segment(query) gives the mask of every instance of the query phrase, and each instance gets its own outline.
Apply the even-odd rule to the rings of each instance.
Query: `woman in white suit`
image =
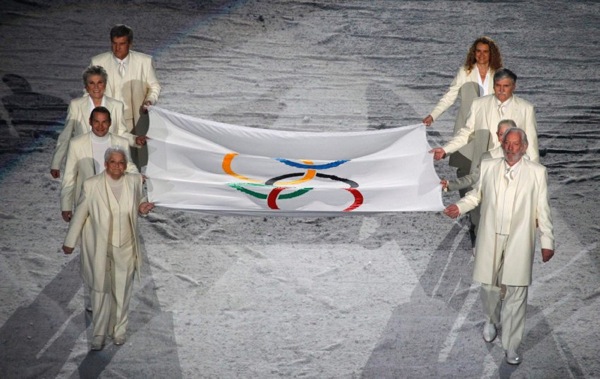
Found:
[[[476,39],[472,44],[467,54],[464,65],[460,67],[448,90],[429,115],[422,120],[425,125],[429,126],[460,97],[460,108],[454,126],[454,134],[464,126],[473,100],[478,97],[484,96],[493,93],[493,74],[503,66],[500,50],[491,38],[483,36]],[[457,169],[457,178],[469,174],[471,165],[469,145],[450,156],[449,164]],[[460,191],[462,197],[466,191]]]
[[[114,135],[118,135],[127,138],[130,146],[136,146],[136,140],[135,136],[126,130],[124,115],[124,104],[120,101],[104,95],[108,78],[107,73],[103,67],[99,66],[90,66],[83,73],[83,81],[85,89],[87,93],[82,97],[78,98],[72,100],[69,106],[65,122],[65,126],[58,138],[56,147],[52,159],[50,174],[56,179],[60,177],[60,170],[67,153],[69,143],[72,138],[91,131],[91,127],[89,123],[90,116],[93,109],[99,106],[103,106],[109,110],[111,116],[112,122],[109,132]]]
[[[63,247],[64,254],[71,254],[78,240],[82,235],[82,244],[87,246],[91,253],[90,257],[92,270],[89,278],[85,278],[91,290],[93,326],[92,350],[102,350],[107,336],[112,337],[115,345],[125,344],[128,321],[128,310],[131,297],[134,273],[138,273],[142,259],[138,239],[137,218],[138,214],[147,214],[155,205],[146,201],[143,195],[141,174],[125,172],[128,162],[126,150],[119,147],[112,147],[106,150],[104,159],[105,171],[86,180],[83,185],[82,195],[70,225]],[[86,227],[91,229],[93,233],[81,234]]]

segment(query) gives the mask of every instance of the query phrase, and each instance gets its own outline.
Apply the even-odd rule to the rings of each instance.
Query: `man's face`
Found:
[[[126,36],[120,37],[114,37],[112,40],[112,51],[115,57],[122,60],[128,55],[130,48],[131,44]]]
[[[88,93],[92,99],[97,100],[101,100],[105,92],[106,84],[103,79],[101,75],[90,75],[87,80],[85,88]]]
[[[93,132],[96,136],[100,137],[104,137],[108,132],[111,125],[111,121],[108,115],[102,112],[94,112],[90,118],[90,124]]]
[[[475,52],[475,56],[477,64],[487,65],[489,64],[490,52],[489,45],[488,45],[484,43],[479,43],[476,45]]]
[[[518,162],[525,153],[527,148],[527,144],[523,143],[520,133],[516,132],[511,132],[505,136],[504,141],[502,145],[504,153],[505,159],[510,166],[511,166]]]
[[[495,95],[500,102],[504,102],[512,97],[514,90],[516,86],[512,79],[508,78],[504,78],[497,80],[494,84],[494,89]]]
[[[123,176],[125,172],[127,165],[126,159],[125,159],[124,155],[118,152],[113,152],[105,163],[105,171],[112,179],[117,180]]]

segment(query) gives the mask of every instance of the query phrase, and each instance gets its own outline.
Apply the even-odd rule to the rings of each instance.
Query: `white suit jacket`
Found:
[[[452,191],[464,189],[471,187],[478,180],[480,172],[480,166],[481,162],[479,162],[477,166],[472,170],[470,174],[464,176],[448,182],[448,190]],[[504,157],[504,153],[502,147],[498,147],[484,153],[481,157],[481,161],[488,159],[500,158]]]
[[[477,181],[479,177],[480,171],[480,165],[482,161],[487,159],[504,158],[504,152],[501,146],[484,153],[481,157],[481,160],[477,165],[471,172],[470,174],[464,176],[448,182],[448,190],[453,191],[457,190],[466,189],[474,185]],[[522,157],[528,159],[530,158],[526,155]]]
[[[475,65],[469,73],[463,65],[458,71],[455,77],[447,91],[437,104],[430,114],[435,120],[452,105],[460,95],[461,101],[461,105],[457,122],[461,113],[464,114],[461,124],[456,123],[454,133],[463,127],[470,107],[473,100],[481,95],[479,85],[479,72]],[[485,76],[488,78],[487,94],[492,94],[494,85],[493,80],[494,71],[490,68]],[[468,92],[469,96],[465,96]]]
[[[68,145],[72,137],[91,132],[91,126],[89,121],[91,112],[90,109],[90,99],[88,93],[82,97],[74,99],[70,102],[64,128],[58,138],[56,147],[52,158],[51,169],[60,170],[63,161],[67,153]],[[124,120],[124,105],[121,101],[105,96],[103,100],[104,105],[109,111],[111,115],[111,125],[109,132],[113,134],[122,136],[128,139],[130,146],[135,146],[135,136],[128,132]]]
[[[61,186],[61,211],[72,211],[75,203],[79,198],[83,182],[96,174],[93,156],[91,136],[92,131],[79,136],[75,137],[70,141],[65,169]],[[129,143],[127,139],[113,134],[109,134],[110,142],[110,146],[120,146],[125,151],[128,161],[127,172],[135,173],[139,172],[131,160],[129,152]]]
[[[474,100],[471,106],[469,115],[464,127],[458,131],[449,143],[443,147],[446,153],[453,153],[473,139],[473,150],[471,161],[476,163],[471,165],[471,171],[475,168],[483,153],[501,145],[495,135],[498,123],[503,119],[512,119],[518,127],[522,129],[526,132],[529,144],[526,152],[530,160],[535,162],[539,162],[539,157],[537,133],[537,126],[535,112],[533,105],[525,100],[513,95],[511,99],[511,103],[502,118],[498,111],[497,102],[497,98],[492,94]]]
[[[112,52],[103,53],[93,57],[91,61],[91,65],[98,65],[103,67],[106,71],[108,75],[108,82],[106,86],[106,95],[122,101],[125,105],[125,119],[129,120],[133,119],[133,124],[126,121],[128,131],[139,121],[141,108],[145,101],[149,101],[153,104],[157,103],[161,88],[156,76],[154,67],[152,57],[148,55],[130,50],[128,55],[129,59],[125,75],[122,79],[118,70],[118,65]]]
[[[453,136],[465,126],[469,113],[472,102],[484,94],[479,85],[479,72],[475,64],[469,73],[463,66],[459,69],[447,92],[438,103],[431,113],[432,116],[435,120],[454,103],[458,96],[460,98],[460,106],[457,113],[453,131]],[[473,154],[473,147],[471,142],[458,150],[459,154],[451,154],[449,160],[449,165],[455,167],[465,167],[468,171],[469,167],[465,160],[469,160]],[[494,71],[490,68],[486,75],[488,83],[486,93],[490,94],[493,93],[493,79]]]
[[[104,172],[86,180],[83,184],[82,194],[73,217],[70,222],[64,245],[70,247],[75,247],[81,234],[85,254],[82,253],[82,263],[86,269],[82,272],[86,284],[95,291],[104,292],[105,286],[107,250],[108,248],[112,214],[110,209],[108,194],[109,189],[106,180],[106,174]],[[134,173],[127,173],[123,176],[124,186],[119,204],[129,209],[129,220],[134,236],[133,251],[136,271],[138,275],[142,259],[140,253],[137,229],[138,205],[144,201],[142,190],[142,176]],[[84,227],[90,232],[83,233]]]
[[[531,275],[535,248],[536,220],[539,226],[541,248],[554,250],[553,228],[547,189],[547,172],[545,167],[528,159],[522,159],[517,178],[517,184],[507,244],[504,254],[504,264],[503,275],[501,279],[502,284],[514,286],[527,286],[531,284]],[[456,203],[462,215],[479,205],[481,217],[477,231],[476,250],[473,279],[481,283],[492,284],[495,276],[494,265],[496,236],[496,215],[498,208],[498,200],[505,194],[500,189],[499,181],[504,180],[505,168],[504,158],[485,160],[481,161],[480,176],[474,188]]]

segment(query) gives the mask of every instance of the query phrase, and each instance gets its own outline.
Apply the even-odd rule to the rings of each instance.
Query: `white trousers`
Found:
[[[135,266],[133,250],[133,240],[120,247],[109,246],[107,253],[107,261],[105,275],[105,287],[103,292],[91,290],[93,330],[93,335],[121,337],[125,336],[128,323],[129,304],[131,299]]]
[[[502,324],[502,345],[505,350],[511,349],[516,350],[521,343],[524,333],[528,290],[528,286],[506,286],[506,293],[503,301],[501,301],[500,294],[500,287],[502,278],[503,264],[502,256],[505,249],[508,236],[497,235],[496,242],[496,252],[501,255],[497,267],[498,268],[494,283],[490,284],[482,284],[481,289],[481,298],[484,310],[489,321],[497,325]]]

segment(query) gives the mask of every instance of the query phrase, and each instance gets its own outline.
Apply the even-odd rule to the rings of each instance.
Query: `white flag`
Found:
[[[376,131],[346,132],[294,132],[245,127],[200,119],[180,114],[156,107],[150,107],[150,127],[148,135],[149,162],[146,170],[149,200],[159,206],[224,214],[300,216],[305,215],[343,215],[409,211],[443,211],[440,180],[434,169],[433,157],[426,139],[425,128],[422,124]]]

